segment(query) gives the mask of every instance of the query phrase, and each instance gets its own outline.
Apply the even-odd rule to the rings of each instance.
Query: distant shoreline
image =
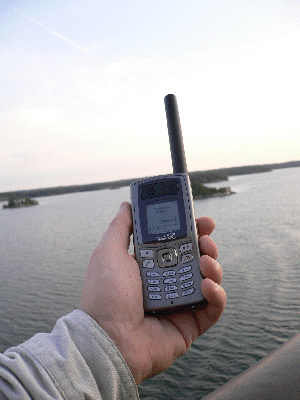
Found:
[[[80,192],[93,191],[107,189],[115,189],[127,186],[136,179],[127,179],[108,182],[89,184],[65,186],[53,187],[46,188],[25,190],[5,192],[0,193],[0,201],[6,201],[10,198],[14,198],[31,197],[31,198],[73,193]],[[203,184],[223,181],[227,181],[229,176],[268,172],[276,169],[300,167],[300,161],[292,161],[290,162],[271,164],[256,165],[237,167],[214,169],[215,170],[198,171],[190,172],[189,175],[192,182],[198,182]]]

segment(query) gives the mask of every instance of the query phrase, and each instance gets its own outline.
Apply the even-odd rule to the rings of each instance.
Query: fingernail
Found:
[[[127,202],[121,202],[119,209],[122,209],[126,203]]]

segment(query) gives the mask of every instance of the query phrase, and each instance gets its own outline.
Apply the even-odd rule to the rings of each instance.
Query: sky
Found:
[[[300,159],[300,0],[32,0],[0,0],[0,192],[16,190],[91,183],[172,173],[172,167],[164,105],[164,96],[171,92],[177,96],[188,168],[192,171],[256,164],[277,163]]]

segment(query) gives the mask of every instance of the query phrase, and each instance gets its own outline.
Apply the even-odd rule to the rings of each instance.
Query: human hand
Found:
[[[81,301],[79,308],[92,317],[106,332],[111,338],[119,349],[130,369],[137,384],[141,383],[145,379],[164,371],[180,356],[188,350],[194,340],[217,322],[224,310],[226,301],[226,293],[220,285],[223,274],[221,266],[215,261],[218,255],[217,246],[209,236],[215,228],[214,221],[208,217],[200,218],[196,220],[199,235],[199,244],[201,253],[200,264],[201,273],[206,278],[202,281],[201,290],[208,304],[202,309],[197,311],[183,312],[158,317],[144,316],[142,286],[138,265],[134,257],[128,254],[128,249],[132,232],[132,224],[131,207],[129,203],[122,203],[119,212],[113,220],[93,254],[86,274]]]

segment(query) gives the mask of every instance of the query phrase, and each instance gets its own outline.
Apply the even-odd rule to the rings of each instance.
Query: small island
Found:
[[[9,199],[7,204],[3,204],[3,208],[5,209],[10,208],[15,208],[26,207],[36,205],[38,205],[38,201],[35,200],[30,198],[31,197],[27,197],[23,198],[11,198]]]
[[[216,188],[210,188],[203,185],[202,183],[198,182],[191,182],[192,192],[194,200],[201,199],[209,198],[210,197],[220,197],[230,195],[235,193],[231,191],[230,187],[223,187],[218,189]]]

